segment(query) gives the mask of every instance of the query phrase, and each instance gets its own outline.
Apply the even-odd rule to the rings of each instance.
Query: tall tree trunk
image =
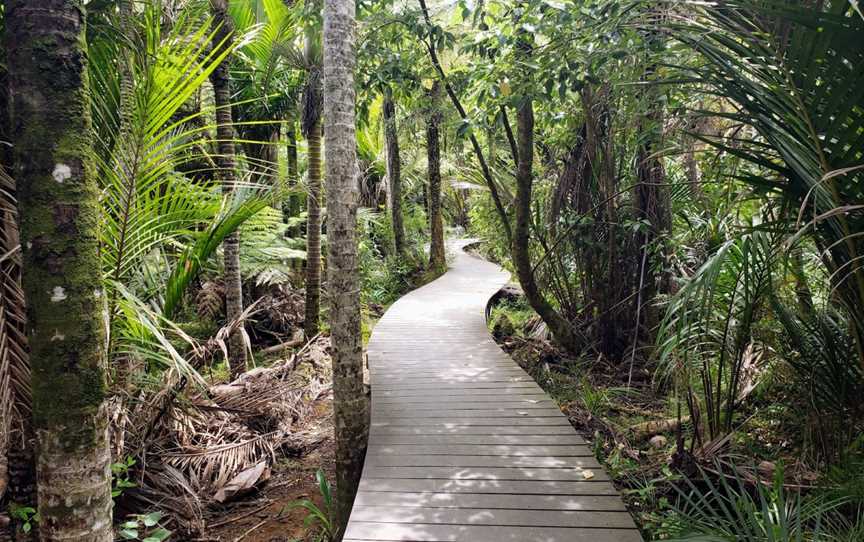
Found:
[[[307,208],[307,221],[305,291],[305,317],[304,330],[307,338],[310,339],[319,333],[319,323],[322,258],[321,249],[321,235],[322,221],[321,214],[322,182],[322,129],[320,115],[313,125],[309,128],[306,134],[308,146]]]
[[[322,220],[321,216],[322,200],[322,138],[323,132],[322,117],[323,97],[322,76],[319,59],[314,57],[314,52],[320,49],[321,30],[317,27],[309,26],[305,29],[305,39],[304,56],[309,67],[303,95],[301,130],[307,139],[308,148],[307,209],[307,250],[305,284],[305,317],[304,330],[308,340],[319,333],[321,275],[321,236]],[[321,0],[306,0],[308,7],[320,14]]]
[[[33,401],[33,422],[37,439],[37,473],[40,520],[39,529],[43,541],[109,542],[113,539],[110,458],[106,404],[106,360],[103,312],[105,303],[98,274],[92,272],[99,267],[97,232],[99,211],[98,190],[91,161],[92,140],[86,54],[84,50],[85,18],[83,0],[6,0],[7,45],[12,106],[12,136],[16,166],[21,243],[24,248],[23,277],[31,350]]]
[[[656,272],[657,269],[668,269],[665,239],[672,227],[671,204],[663,163],[656,153],[662,145],[664,111],[656,82],[656,64],[650,61],[642,77],[643,82],[647,84],[645,92],[646,114],[639,120],[641,131],[647,133],[637,151],[637,182],[634,188],[634,213],[636,220],[648,222],[648,228],[636,235],[636,243],[640,256],[633,257],[632,262],[642,261],[636,276],[637,299],[641,300],[641,306],[637,307],[636,314],[643,317],[635,324],[644,328],[642,334],[648,344],[654,343],[654,335],[659,325],[660,311],[654,300],[659,293],[668,291],[672,275],[667,271]],[[653,41],[660,38],[653,32],[646,39]]]
[[[401,161],[399,147],[395,105],[392,94],[392,90],[388,87],[384,92],[383,113],[387,160],[387,174],[389,182],[389,203],[394,242],[396,254],[403,255],[405,248],[405,234],[402,204]]]
[[[296,189],[298,182],[298,154],[297,141],[296,120],[292,113],[286,121],[285,129],[286,139],[287,169],[287,186],[289,193],[283,201],[282,209],[283,211],[283,222],[288,223],[289,219],[298,215],[300,210],[300,201],[298,195],[292,192]]]
[[[446,265],[441,198],[440,147],[440,136],[439,132],[442,116],[440,109],[440,83],[436,80],[427,95],[429,112],[428,112],[426,132],[427,138],[427,146],[429,209],[430,235],[431,239],[430,248],[430,266],[434,271],[441,272],[445,269]]]
[[[468,137],[482,173],[503,229],[503,232],[508,243],[512,242],[510,219],[499,192],[498,186],[494,179],[479,142],[473,132],[469,130]],[[432,64],[448,96],[461,119],[468,119],[469,117],[453,87],[448,79],[438,56],[434,38],[429,40],[426,44]],[[426,0],[418,0],[430,37],[435,35],[433,31],[435,27],[432,22]]]
[[[231,104],[231,83],[229,69],[229,60],[227,57],[211,74],[216,110],[216,130],[218,142],[219,154],[217,158],[218,174],[223,193],[229,196],[233,193],[236,183],[234,133]],[[226,318],[229,322],[239,317],[243,310],[242,278],[240,272],[240,247],[239,232],[235,231],[228,235],[223,242],[224,264],[224,277],[226,293]],[[218,49],[228,47],[234,30],[228,12],[228,0],[210,0],[214,28],[213,47]],[[229,338],[229,364],[232,377],[236,377],[245,372],[247,367],[246,348],[242,330],[236,330]]]
[[[358,198],[355,128],[355,0],[326,0],[324,12],[324,104],[328,207],[328,289],[330,309],[334,399],[334,425],[336,429],[337,502],[336,507],[336,522],[342,532],[349,516],[362,470],[366,444],[368,407],[363,388],[363,368],[360,317],[360,293],[357,238],[357,210]]]
[[[525,96],[517,111],[518,145],[517,189],[515,201],[515,226],[513,232],[512,259],[521,286],[529,303],[546,324],[557,342],[572,352],[578,351],[582,346],[572,327],[548,302],[537,285],[532,267],[529,247],[531,224],[531,206],[533,186],[534,126],[533,104],[530,98]]]

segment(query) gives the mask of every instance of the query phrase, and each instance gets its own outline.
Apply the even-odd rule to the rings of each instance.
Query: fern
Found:
[[[241,253],[241,272],[245,280],[254,280],[258,286],[270,286],[289,282],[296,273],[298,263],[306,259],[303,240],[287,237],[291,224],[284,224],[281,212],[273,207],[266,207],[243,225],[240,230],[243,249]]]

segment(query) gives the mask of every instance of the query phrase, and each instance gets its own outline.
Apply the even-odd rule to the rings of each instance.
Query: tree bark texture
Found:
[[[443,272],[446,266],[441,196],[442,186],[440,166],[440,126],[442,119],[440,108],[440,83],[436,80],[427,95],[428,101],[428,113],[426,130],[428,174],[429,211],[430,233],[430,268],[438,272]]]
[[[8,53],[15,167],[23,260],[23,283],[26,300],[32,371],[33,422],[37,439],[38,500],[40,516],[39,529],[42,541],[109,542],[113,539],[110,458],[106,405],[105,301],[98,274],[93,273],[99,266],[97,231],[99,214],[98,189],[91,160],[92,134],[85,48],[85,14],[82,0],[7,0],[6,5],[6,44]]]
[[[287,170],[287,187],[290,193],[284,198],[282,207],[283,213],[283,222],[288,223],[289,219],[298,215],[300,211],[300,197],[292,191],[296,189],[298,182],[298,151],[297,142],[296,119],[292,116],[287,119],[285,127],[286,140]]]
[[[322,129],[320,115],[306,134],[308,146],[307,211],[307,221],[305,291],[305,318],[304,329],[306,337],[310,339],[319,333],[320,296],[322,263],[321,242],[322,219],[321,215],[322,193]]]
[[[313,24],[304,29],[304,57],[308,67],[302,100],[301,130],[307,139],[308,153],[308,168],[306,205],[307,213],[307,249],[305,283],[305,316],[304,331],[309,340],[318,333],[320,328],[320,301],[322,262],[321,251],[322,207],[323,203],[322,182],[322,148],[323,126],[322,122],[323,92],[322,72],[320,62],[315,52],[320,49],[321,29]],[[321,14],[322,0],[306,0],[306,7]]]
[[[355,67],[355,0],[326,0],[324,10],[324,100],[326,164],[326,178],[328,198],[328,290],[331,331],[334,401],[334,423],[336,435],[337,497],[335,516],[341,533],[347,523],[361,474],[365,452],[368,414],[368,405],[363,389],[363,365],[360,320],[360,293],[357,238],[357,208],[359,197],[356,160],[354,71]]]
[[[526,96],[517,111],[518,147],[517,188],[515,206],[515,225],[513,234],[512,253],[511,257],[521,286],[529,303],[546,324],[558,343],[570,351],[578,351],[582,345],[570,324],[548,302],[537,285],[531,262],[530,249],[531,211],[531,203],[533,187],[533,176],[534,118],[532,101]]]
[[[236,184],[236,173],[234,133],[231,104],[231,83],[228,57],[211,74],[216,110],[216,129],[219,153],[217,157],[218,177],[221,183],[223,193],[230,196],[233,192]],[[239,232],[235,231],[228,235],[223,242],[224,274],[226,297],[226,320],[229,322],[239,317],[243,311],[242,278],[240,272],[240,245]],[[213,49],[228,47],[233,30],[228,10],[228,0],[211,0],[210,4],[215,32],[213,39]],[[245,372],[247,367],[247,352],[242,330],[236,330],[229,338],[229,364],[232,377],[236,377]]]
[[[402,204],[401,161],[399,147],[395,103],[392,96],[392,92],[389,88],[385,90],[383,105],[383,112],[387,165],[387,174],[389,183],[388,200],[396,254],[402,255],[405,250],[405,235]]]

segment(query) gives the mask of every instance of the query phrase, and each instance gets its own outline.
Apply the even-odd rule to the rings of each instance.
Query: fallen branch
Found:
[[[267,508],[272,505],[272,501],[268,500],[264,505],[260,506],[236,516],[229,519],[214,523],[209,524],[208,527],[210,529],[214,529],[240,520],[255,514]]]
[[[689,415],[682,418],[671,418],[659,420],[651,420],[634,425],[627,429],[633,440],[637,442],[645,440],[660,433],[676,431],[680,428],[681,424],[689,421]]]
[[[245,532],[234,540],[234,542],[240,542],[253,532],[262,526],[268,523],[269,519],[265,519],[252,527]]]
[[[302,330],[298,330],[293,336],[291,340],[272,346],[266,348],[261,351],[263,354],[268,355],[281,352],[288,349],[297,347],[305,343],[305,337]]]

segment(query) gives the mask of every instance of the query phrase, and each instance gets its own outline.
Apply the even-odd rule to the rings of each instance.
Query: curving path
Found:
[[[487,301],[510,277],[500,267],[461,251],[468,241],[451,243],[456,255],[447,274],[402,298],[390,308],[375,328],[367,351],[372,383],[371,428],[363,475],[344,538],[344,542],[373,541],[460,542],[640,542],[640,536],[615,489],[581,437],[577,436],[566,418],[541,388],[494,343],[483,319]]]

